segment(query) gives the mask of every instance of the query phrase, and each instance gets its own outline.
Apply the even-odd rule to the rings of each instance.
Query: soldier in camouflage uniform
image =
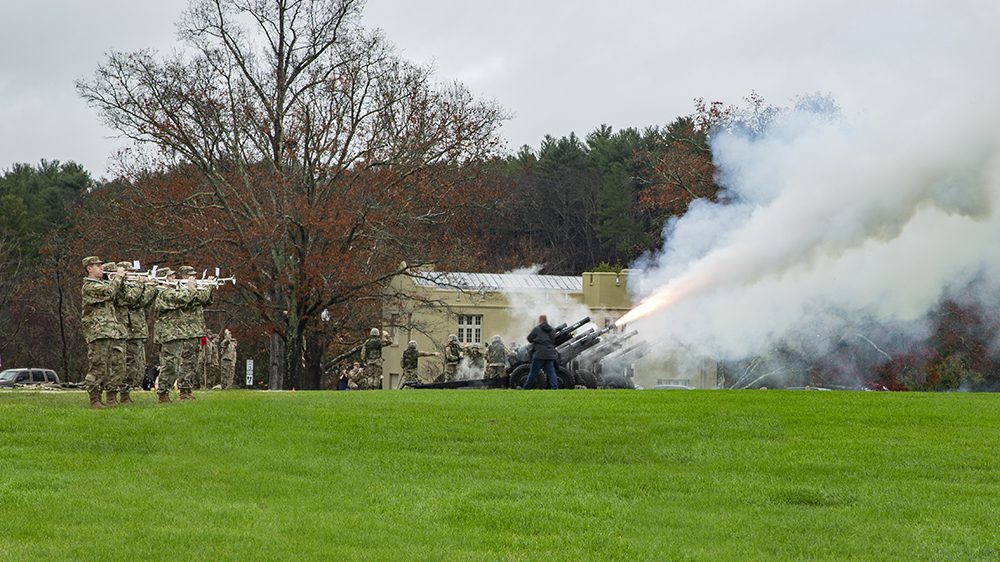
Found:
[[[470,371],[469,376],[470,379],[477,379],[482,378],[486,364],[482,350],[479,344],[473,343],[466,346],[466,356],[468,359],[468,366]]]
[[[148,327],[146,319],[145,310],[151,306],[157,295],[156,286],[143,283],[136,283],[128,286],[125,292],[124,307],[120,308],[118,312],[124,311],[127,334],[125,353],[125,377],[124,386],[120,393],[120,403],[133,403],[130,397],[130,391],[141,386],[146,367],[145,344],[148,334]],[[118,266],[129,270],[132,266],[127,262],[119,262]]]
[[[113,302],[114,320],[119,326],[119,331],[124,334],[121,343],[124,351],[127,347],[128,321],[127,301],[129,288],[128,281],[123,279],[122,288],[115,296]],[[126,380],[126,360],[110,371],[104,385],[106,393],[105,403],[109,406],[119,404],[118,394],[125,390]],[[115,262],[106,262],[102,266],[105,277],[109,279],[118,271],[120,266]],[[120,268],[124,272],[126,268]]]
[[[354,362],[348,373],[348,388],[351,390],[363,390],[367,389],[367,382],[364,371],[359,362]]]
[[[211,289],[196,287],[193,277],[193,268],[185,266],[177,270],[188,278],[185,283],[162,290],[157,296],[154,306],[157,313],[157,320],[153,339],[160,344],[160,363],[161,367],[157,392],[161,403],[170,402],[169,393],[176,381],[180,392],[180,398],[184,400],[195,399],[191,392],[200,337],[204,334],[204,321],[199,303],[211,302]],[[168,281],[175,281],[175,273],[168,270]]]
[[[232,338],[230,330],[225,329],[219,348],[221,377],[223,389],[231,388],[235,383],[236,340]]]
[[[156,317],[154,328],[154,342],[159,345],[159,362],[160,368],[156,385],[156,390],[160,403],[170,402],[169,393],[180,375],[182,364],[181,356],[183,349],[182,340],[187,337],[184,330],[184,316],[182,308],[191,299],[191,290],[186,286],[178,284],[160,290],[154,302]],[[164,269],[167,282],[176,283],[176,273],[169,269]]]
[[[203,372],[199,374],[197,361],[199,350],[204,351],[201,345],[202,339],[207,333],[204,316],[204,307],[212,303],[214,293],[212,287],[198,287],[195,268],[186,265],[178,268],[178,276],[185,280],[193,292],[190,300],[183,308],[186,326],[194,337],[193,341],[188,339],[186,345],[191,347],[182,356],[183,360],[181,375],[178,380],[178,385],[181,400],[195,400],[192,390],[195,382],[195,376],[201,376]],[[214,276],[209,278],[214,280]]]
[[[398,388],[410,388],[403,385],[408,382],[421,382],[418,373],[418,361],[420,357],[439,356],[440,354],[436,352],[424,352],[418,350],[416,341],[409,341],[407,349],[403,351],[400,365],[403,372]]]
[[[460,362],[463,356],[463,351],[456,335],[449,335],[449,340],[445,347],[444,356],[444,381],[452,381],[456,379],[457,369]]]
[[[486,365],[484,377],[488,379],[496,379],[506,377],[506,372],[507,350],[500,336],[495,334],[491,339],[491,342],[486,351],[485,356]]]
[[[102,408],[101,393],[103,386],[113,377],[112,373],[124,371],[124,341],[127,335],[116,319],[114,302],[120,292],[124,291],[123,270],[117,270],[111,277],[110,282],[104,281],[101,260],[94,256],[84,257],[83,264],[87,273],[82,286],[82,309],[81,324],[88,347],[88,370],[83,384],[88,394],[91,408]]]
[[[368,389],[381,389],[382,385],[383,369],[382,348],[392,343],[388,333],[384,331],[380,333],[377,328],[372,328],[370,332],[370,336],[362,345],[361,351],[362,357],[365,363],[364,374],[365,384]]]
[[[206,348],[209,352],[208,356],[209,360],[208,368],[209,380],[209,388],[221,387],[222,383],[221,378],[221,369],[219,349],[219,334],[210,334],[207,347]]]

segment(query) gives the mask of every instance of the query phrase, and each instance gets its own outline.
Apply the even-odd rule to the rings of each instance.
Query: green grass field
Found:
[[[151,394],[141,393],[138,405],[103,411],[86,410],[83,393],[3,392],[0,402],[0,559],[382,560],[749,560],[1000,560],[1000,395],[773,391],[599,391],[214,392],[199,393],[197,402],[155,406]]]

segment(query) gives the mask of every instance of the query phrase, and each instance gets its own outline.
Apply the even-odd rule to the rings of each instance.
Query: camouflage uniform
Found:
[[[382,347],[391,345],[391,339],[385,331],[380,336],[378,330],[373,328],[371,332],[371,337],[364,342],[361,349],[362,357],[365,361],[364,378],[368,389],[381,389],[383,373]]]
[[[444,369],[445,367],[444,378],[445,381],[452,381],[456,379],[457,369],[463,355],[461,344],[457,341],[457,336],[451,335],[449,341],[446,345],[444,353]]]
[[[422,382],[418,374],[418,361],[420,357],[434,356],[438,353],[418,351],[415,341],[410,341],[406,350],[403,351],[400,364],[403,372],[398,388],[410,388],[403,385],[408,382]]]
[[[368,385],[364,371],[359,363],[355,363],[348,373],[348,388],[351,390],[368,390]]]
[[[127,329],[127,338],[125,344],[125,366],[124,397],[128,399],[128,393],[133,389],[140,387],[146,369],[145,343],[148,337],[148,327],[145,313],[145,309],[151,306],[157,295],[157,290],[155,286],[140,283],[130,286],[126,290],[126,296],[124,300],[125,322]],[[122,267],[124,262],[118,264]]]
[[[212,303],[213,297],[213,292],[211,288],[205,287],[200,288],[194,287],[191,299],[183,308],[186,323],[190,329],[190,333],[194,335],[193,339],[187,340],[185,345],[189,346],[187,352],[181,355],[186,359],[182,366],[181,376],[178,385],[179,389],[183,389],[184,376],[185,372],[190,378],[187,395],[188,399],[194,397],[189,390],[198,382],[204,381],[203,377],[204,371],[199,372],[198,365],[199,351],[204,355],[208,345],[201,347],[202,339],[207,333],[204,316],[204,307]],[[188,266],[182,266],[177,271],[183,276],[195,274],[194,269]]]
[[[205,348],[209,350],[209,362],[208,366],[209,382],[209,387],[213,388],[222,384],[221,377],[221,371],[219,343],[219,339],[218,335],[214,335],[209,340],[209,347]]]
[[[120,331],[123,335],[120,342],[123,352],[126,354],[128,330],[128,320],[127,299],[130,288],[123,278],[121,288],[115,295],[113,302],[114,320],[119,326]],[[118,392],[127,392],[126,385],[126,360],[123,361],[108,373],[108,377],[105,381],[104,388],[107,394],[107,403],[112,404],[117,403]],[[109,262],[102,265],[104,273],[109,276],[118,269],[118,264],[114,262]]]
[[[506,369],[507,351],[500,336],[494,336],[486,351],[485,355],[486,367],[484,377],[490,379],[503,378],[506,374]]]
[[[481,378],[485,370],[486,363],[481,348],[479,344],[471,344],[466,349],[466,355],[468,359],[468,363],[469,367],[472,372],[470,378]]]
[[[117,374],[124,372],[125,355],[124,342],[127,335],[123,326],[117,321],[114,301],[125,288],[123,278],[115,276],[110,282],[89,277],[84,278],[82,288],[82,306],[81,325],[85,339],[88,345],[88,369],[84,381],[84,386],[90,397],[92,406],[96,407],[100,405],[100,394],[103,388],[109,388]],[[100,264],[100,260],[93,256],[83,259],[84,267]]]
[[[231,388],[235,383],[236,340],[232,339],[230,334],[226,333],[220,343],[219,352],[220,357],[221,383],[224,388]]]
[[[204,332],[204,320],[200,303],[211,302],[211,290],[194,288],[182,284],[174,288],[167,288],[157,295],[154,306],[157,313],[154,341],[160,344],[160,381],[157,393],[166,397],[176,381],[183,397],[190,398],[200,339]]]

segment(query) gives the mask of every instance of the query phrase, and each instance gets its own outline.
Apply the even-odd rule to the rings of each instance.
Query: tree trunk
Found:
[[[285,339],[286,344],[285,353],[285,389],[298,389],[302,388],[300,379],[303,371],[304,355],[304,347],[303,332],[305,324],[292,309],[288,311]]]
[[[285,367],[284,363],[285,349],[284,343],[281,337],[276,331],[271,334],[270,349],[269,389],[279,390],[283,388]]]
[[[63,269],[57,260],[55,271],[58,290],[58,319],[60,332],[62,368],[62,376],[66,382],[71,380],[68,368],[67,347],[67,342],[65,324],[65,305],[64,307],[65,294],[62,273]],[[75,376],[73,380],[77,380]]]
[[[302,388],[310,390],[319,390],[323,372],[322,369],[322,361],[325,344],[325,339],[322,333],[314,332],[308,336],[308,343],[306,351],[306,361],[305,372],[303,373]]]

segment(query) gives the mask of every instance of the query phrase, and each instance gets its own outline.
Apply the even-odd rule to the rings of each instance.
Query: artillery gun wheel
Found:
[[[516,388],[525,384],[531,366],[527,364],[523,364],[515,368],[510,375],[510,388]],[[556,373],[559,389],[573,389],[575,385],[575,380],[573,373],[561,367],[556,367]],[[544,372],[540,372],[537,376],[533,388],[547,388],[547,378]]]
[[[597,389],[597,376],[590,371],[583,369],[575,370],[575,375],[576,383],[590,389]]]
[[[618,374],[611,374],[602,378],[600,386],[604,388],[615,389],[634,389],[635,387],[629,378],[624,375]]]
[[[576,380],[573,372],[562,367],[557,367],[556,372],[559,389],[574,389],[576,384]]]
[[[523,386],[526,380],[531,366],[527,364],[518,365],[510,374],[509,381],[510,388],[516,389],[517,388]],[[537,378],[535,388],[540,388],[538,379]]]

